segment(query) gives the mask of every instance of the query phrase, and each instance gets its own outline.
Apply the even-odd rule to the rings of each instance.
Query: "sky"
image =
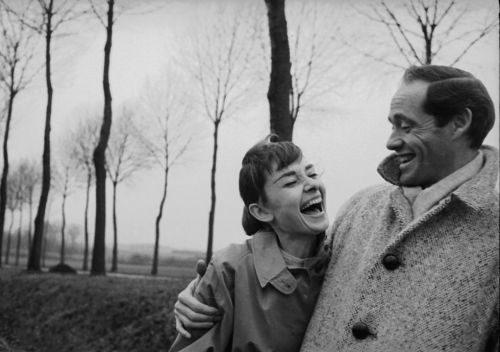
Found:
[[[294,142],[304,149],[304,154],[322,171],[327,190],[327,210],[332,221],[340,206],[359,190],[382,181],[376,172],[377,165],[388,153],[384,146],[391,130],[387,118],[390,100],[398,86],[402,71],[360,56],[356,50],[339,49],[342,61],[329,54],[336,68],[329,72],[327,79],[335,82],[332,89],[305,107],[295,125]],[[172,1],[160,6],[153,1],[154,10],[142,11],[135,9],[123,13],[115,24],[111,63],[111,84],[114,112],[123,104],[136,102],[143,92],[146,80],[156,80],[166,68],[179,70],[185,57],[179,56],[191,42],[192,33],[202,28],[200,24],[210,21],[219,2],[215,0],[192,1]],[[102,111],[102,73],[104,30],[96,21],[89,20],[67,29],[68,34],[56,40],[54,59],[54,90],[52,136],[53,153],[57,155],[57,143],[87,110]],[[164,215],[161,225],[160,245],[180,249],[205,251],[210,201],[211,136],[212,131],[201,111],[194,110],[188,117],[202,121],[194,143],[186,158],[171,170]],[[219,249],[233,242],[240,242],[246,239],[240,223],[243,205],[238,192],[238,172],[245,151],[268,134],[269,125],[266,82],[256,84],[261,88],[244,106],[221,124],[216,182],[217,192],[214,249]],[[158,168],[141,173],[130,182],[118,186],[118,239],[122,244],[152,244],[154,240],[154,223],[161,195],[162,175]],[[41,159],[46,97],[43,78],[40,74],[16,102],[9,148],[12,162],[24,157]],[[381,48],[370,48],[370,42],[380,45],[381,38],[387,38],[383,28],[346,10],[346,1],[318,2],[318,34],[329,39],[339,25],[345,35],[351,36],[353,47],[377,51]],[[499,73],[498,68],[498,30],[495,30],[466,54],[457,66],[471,72],[484,82],[495,103],[497,118],[496,123],[485,144],[498,146]],[[78,188],[68,197],[67,222],[83,226],[84,190]],[[474,20],[483,21],[487,13],[499,13],[495,0],[474,2]],[[48,214],[52,223],[60,222],[60,197],[54,193]],[[289,29],[292,33],[296,24],[298,2],[290,0],[287,4]],[[194,101],[199,93],[194,83],[187,86],[178,86]],[[111,219],[108,215],[106,242],[112,244]],[[90,220],[93,225],[95,192],[92,188]],[[254,15],[265,16],[264,1],[261,6],[257,6]],[[111,193],[107,196],[110,215]],[[366,2],[358,1],[355,5],[364,6]],[[392,58],[399,54],[393,48]],[[332,5],[337,15],[332,17]]]

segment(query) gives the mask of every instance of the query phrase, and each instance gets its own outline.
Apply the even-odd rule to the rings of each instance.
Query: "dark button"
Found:
[[[382,262],[384,266],[387,270],[394,270],[398,268],[401,264],[401,263],[397,257],[395,255],[391,254],[387,254],[383,259]]]
[[[353,336],[357,339],[361,340],[364,339],[370,335],[370,332],[367,325],[366,324],[361,322],[358,322],[353,325],[352,330]]]

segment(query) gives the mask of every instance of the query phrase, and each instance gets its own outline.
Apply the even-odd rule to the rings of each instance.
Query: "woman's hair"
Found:
[[[245,205],[242,220],[242,224],[246,233],[250,236],[267,225],[259,221],[252,216],[248,210],[248,206],[253,203],[257,203],[259,199],[265,202],[267,199],[264,191],[264,187],[267,177],[274,171],[279,171],[302,158],[302,153],[300,148],[293,143],[287,141],[279,142],[276,135],[270,135],[258,143],[248,150],[243,158],[239,176],[239,189],[240,195]]]

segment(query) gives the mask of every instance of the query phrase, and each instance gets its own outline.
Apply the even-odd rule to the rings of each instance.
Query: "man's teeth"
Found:
[[[399,159],[401,163],[405,163],[408,162],[413,159],[413,155],[412,155],[406,154],[408,155],[403,155],[399,156]]]

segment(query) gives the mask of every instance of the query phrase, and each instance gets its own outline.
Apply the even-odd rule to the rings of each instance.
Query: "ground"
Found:
[[[45,273],[41,274],[29,274],[20,269],[2,268],[0,272],[0,351],[13,352],[35,351],[40,352],[72,352],[167,351],[175,335],[172,311],[177,294],[188,282],[190,278],[183,276],[170,278],[166,277],[94,277],[87,274],[67,275]]]

